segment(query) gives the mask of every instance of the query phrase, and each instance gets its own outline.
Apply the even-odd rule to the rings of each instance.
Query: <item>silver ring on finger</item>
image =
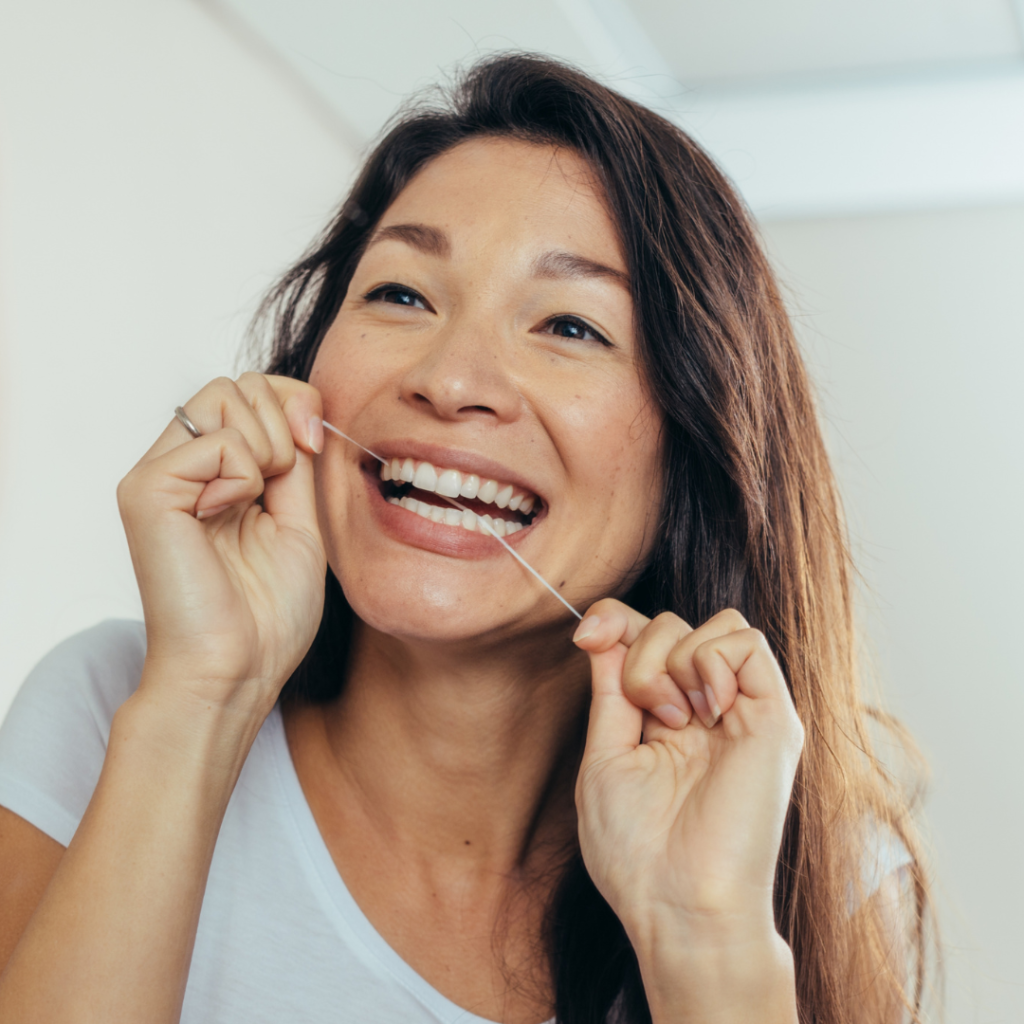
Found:
[[[188,416],[182,406],[175,407],[174,413],[179,422],[183,425],[193,438],[198,438],[202,436],[202,432],[198,429]]]

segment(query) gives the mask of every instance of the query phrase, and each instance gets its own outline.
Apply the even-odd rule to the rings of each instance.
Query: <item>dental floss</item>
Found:
[[[546,580],[501,537],[491,527],[480,515],[467,508],[459,502],[445,495],[437,495],[464,512],[469,512],[475,516],[478,525],[500,543],[506,550],[565,606],[577,619],[582,620],[583,616]],[[388,461],[364,446],[336,427],[324,420],[323,426],[337,435],[353,444],[383,464]]]
[[[322,425],[342,438],[347,440],[383,464],[386,460],[356,441],[348,435],[325,420],[322,420]]]

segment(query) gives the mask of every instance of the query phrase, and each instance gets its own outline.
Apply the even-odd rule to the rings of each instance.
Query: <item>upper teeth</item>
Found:
[[[527,516],[532,510],[536,500],[535,496],[513,486],[491,479],[482,479],[475,474],[462,474],[458,470],[438,468],[426,461],[416,462],[410,458],[394,458],[381,464],[380,476],[383,481],[391,480],[411,483],[415,488],[448,497],[474,499],[487,503],[493,503],[500,509],[508,508]]]

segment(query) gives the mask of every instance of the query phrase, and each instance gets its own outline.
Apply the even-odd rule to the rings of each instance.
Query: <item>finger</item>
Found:
[[[254,502],[263,489],[263,478],[245,438],[234,428],[224,428],[196,439],[188,445],[181,445],[146,463],[126,477],[119,489],[119,499],[125,509],[157,508],[161,511],[183,511],[191,515],[234,504]]]
[[[224,377],[213,380],[184,405],[186,413],[202,434],[207,434],[226,426],[239,430],[246,438],[265,478],[287,471],[294,463],[296,445],[310,452],[321,451],[323,442],[320,393],[309,384],[288,378],[246,372],[236,382]],[[175,417],[142,460],[146,461],[190,440],[190,435]]]
[[[277,395],[266,376],[248,371],[237,380],[237,388],[252,410],[253,414],[262,427],[269,444],[268,458],[256,452],[264,478],[268,479],[291,469],[295,465],[296,445],[291,428]]]
[[[313,456],[298,449],[293,468],[266,481],[263,502],[264,510],[280,521],[299,529],[303,529],[319,537],[319,532],[314,483]]]
[[[600,762],[635,749],[640,742],[643,717],[643,711],[631,702],[623,693],[621,679],[627,648],[621,644],[616,644],[608,650],[590,654],[592,678],[592,695],[586,744],[583,759],[584,766]]]
[[[275,375],[260,375],[274,392],[287,420],[294,443],[309,454],[320,454],[323,448],[324,438],[322,398],[318,389],[307,383],[293,378]]]
[[[790,705],[791,701],[784,677],[763,633],[757,629],[748,628],[707,640],[693,652],[693,664],[704,685],[712,690],[720,703],[726,701],[731,705],[738,693],[754,700],[777,700]]]
[[[743,616],[735,609],[728,609],[717,614],[684,637],[669,653],[666,659],[666,671],[686,696],[697,717],[710,729],[732,705],[737,692],[735,681],[731,687],[724,685],[718,690],[705,684],[693,661],[694,652],[705,642],[749,627]]]
[[[627,647],[631,645],[651,620],[622,602],[611,598],[605,598],[592,605],[578,627],[573,639],[577,646],[591,654],[607,651],[620,643]]]
[[[220,377],[211,381],[183,405],[188,418],[204,436],[226,427],[236,430],[245,437],[258,466],[265,470],[271,466],[274,454],[272,442],[260,418],[237,383],[226,377]],[[148,462],[183,444],[192,443],[192,438],[182,424],[175,417],[143,458],[142,462]]]
[[[629,649],[625,662],[623,676],[623,692],[632,703],[652,713],[665,725],[678,730],[688,723],[693,713],[691,705],[667,670],[667,660],[670,653],[693,630],[684,620],[669,611],[657,616],[645,627]]]

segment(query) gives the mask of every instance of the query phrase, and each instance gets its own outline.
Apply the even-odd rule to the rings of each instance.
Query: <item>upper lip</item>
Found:
[[[529,480],[521,474],[499,462],[477,453],[411,439],[377,440],[371,447],[376,453],[387,459],[408,457],[430,463],[437,468],[458,470],[463,473],[478,475],[481,480],[492,479],[504,484],[510,484],[534,495],[546,504],[544,496],[535,483]]]

